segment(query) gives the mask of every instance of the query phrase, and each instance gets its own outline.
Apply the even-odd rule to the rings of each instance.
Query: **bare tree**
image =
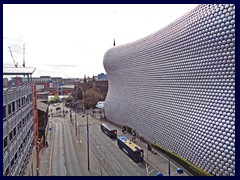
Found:
[[[101,96],[101,93],[99,89],[95,88],[90,88],[89,90],[88,88],[84,94],[84,105],[86,108],[90,108],[91,106],[93,109],[99,100]]]

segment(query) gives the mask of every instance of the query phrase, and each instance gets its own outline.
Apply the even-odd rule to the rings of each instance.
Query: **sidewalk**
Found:
[[[42,150],[40,152],[39,171],[39,176],[51,176],[51,163],[52,149],[53,145],[54,129],[53,123],[50,131],[49,128],[46,135],[46,140],[50,146],[42,148]],[[51,118],[49,118],[49,122],[51,122]],[[47,127],[49,127],[48,125]]]

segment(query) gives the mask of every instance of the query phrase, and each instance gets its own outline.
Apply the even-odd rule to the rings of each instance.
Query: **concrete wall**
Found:
[[[107,97],[105,103],[105,114],[107,118],[119,124],[124,124],[135,129],[142,136],[149,141],[154,142],[179,155],[204,170],[214,175],[235,175],[235,5],[200,5],[190,12],[157,32],[139,40],[127,44],[114,47],[106,52],[103,61],[109,82],[109,88]]]

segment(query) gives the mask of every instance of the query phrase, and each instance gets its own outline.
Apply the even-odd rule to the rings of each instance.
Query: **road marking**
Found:
[[[106,152],[106,156],[111,160],[111,159],[107,153]]]
[[[112,162],[115,167],[116,167],[119,172],[120,170],[117,165],[113,162]]]
[[[150,174],[155,170],[153,169],[148,173]]]
[[[66,173],[67,175],[65,164],[64,166],[64,174],[66,177]]]

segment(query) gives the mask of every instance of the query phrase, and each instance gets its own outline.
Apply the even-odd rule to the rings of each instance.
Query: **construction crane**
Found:
[[[23,44],[23,66],[25,69],[25,44]]]
[[[9,47],[10,53],[14,63],[14,65],[17,69],[18,67],[18,62],[16,63],[11,50],[10,45]],[[16,76],[16,81],[15,85],[18,86],[19,82],[18,81],[18,76]]]
[[[9,47],[10,53],[14,63],[14,65],[17,69],[18,65],[18,62],[16,63],[11,50],[10,45]]]

